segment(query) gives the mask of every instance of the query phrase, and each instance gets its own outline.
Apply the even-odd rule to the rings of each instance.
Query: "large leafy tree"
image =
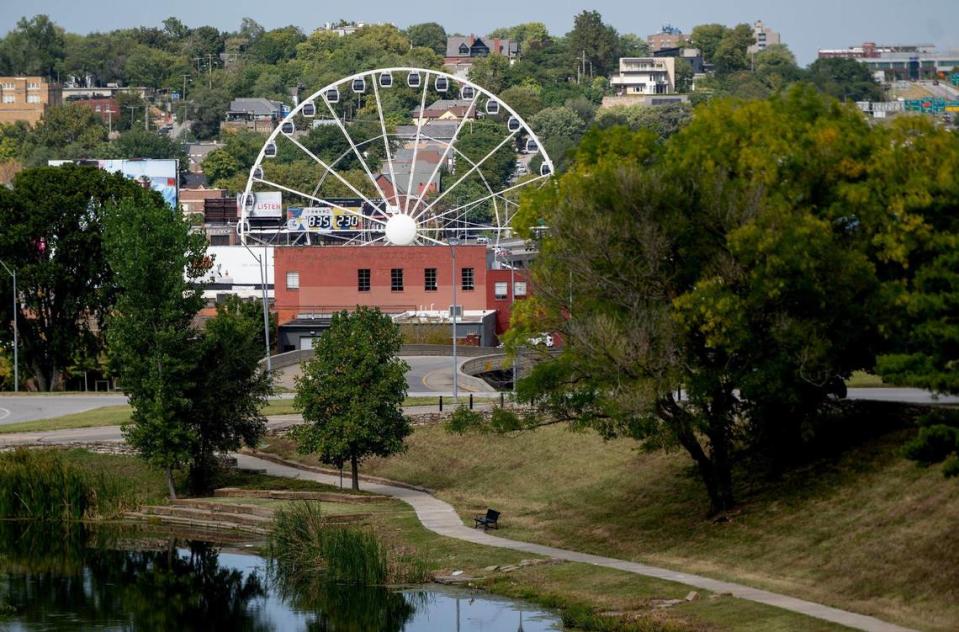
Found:
[[[723,39],[729,31],[728,27],[722,24],[710,23],[695,26],[689,36],[689,42],[690,46],[699,49],[705,61],[711,63],[714,61],[716,53]]]
[[[15,29],[8,34],[0,44],[0,55],[5,61],[9,72],[20,75],[39,75],[47,77],[55,77],[64,59],[64,36],[62,30],[51,21],[48,16],[40,14],[30,19],[24,17],[19,20]]]
[[[446,55],[447,35],[443,26],[434,22],[425,23],[412,25],[406,29],[406,33],[413,47],[420,47],[429,48],[439,55]]]
[[[861,101],[866,100],[877,101],[882,99],[882,90],[878,83],[873,79],[867,67],[863,64],[853,59],[836,58],[825,58],[814,61],[809,67],[808,78],[823,92],[844,101]]]
[[[64,370],[78,357],[96,357],[101,348],[98,331],[113,302],[112,277],[102,243],[104,207],[126,200],[133,206],[162,203],[158,196],[120,175],[105,172],[93,167],[66,165],[62,167],[42,167],[23,171],[14,178],[12,189],[0,188],[0,251],[5,262],[17,269],[20,305],[19,324],[21,359],[35,380],[38,390],[56,390],[62,386]],[[0,320],[10,323],[12,306],[5,300],[0,306]],[[2,281],[9,297],[9,279]],[[3,336],[8,339],[11,332],[4,327]]]
[[[588,76],[591,70],[593,76],[606,76],[616,68],[620,50],[620,40],[617,31],[610,25],[603,23],[601,14],[596,11],[588,11],[584,10],[574,18],[574,28],[566,37],[569,51],[575,63],[581,64],[585,56],[586,65],[585,72]]]
[[[722,74],[728,74],[750,68],[750,60],[747,53],[748,47],[756,43],[752,28],[747,24],[740,24],[726,31],[719,43],[712,57],[717,73]]]
[[[880,332],[889,326],[888,296],[881,283],[886,267],[893,276],[913,238],[905,226],[953,201],[924,196],[914,182],[900,191],[874,165],[892,143],[885,129],[872,129],[859,113],[800,87],[766,102],[717,101],[701,108],[692,122],[661,144],[648,133],[631,134],[618,127],[586,136],[573,167],[553,186],[534,193],[525,199],[520,221],[531,227],[543,221],[550,228],[533,271],[538,295],[517,312],[514,345],[545,328],[556,328],[567,343],[561,354],[538,365],[520,387],[520,395],[550,413],[550,419],[574,419],[609,436],[630,436],[652,445],[681,445],[695,462],[715,512],[734,504],[733,465],[747,451],[777,470],[800,453],[833,401],[844,394],[843,380],[855,369],[869,366],[880,344]]]
[[[123,428],[125,437],[144,459],[165,471],[171,496],[175,496],[173,470],[188,465],[191,488],[198,492],[209,491],[216,453],[256,444],[266,427],[260,410],[271,390],[271,377],[259,365],[263,352],[260,318],[234,301],[219,307],[202,332],[193,327],[193,320],[204,303],[199,280],[209,266],[203,237],[193,232],[187,220],[155,198],[139,206],[125,201],[107,209],[105,241],[109,263],[114,273],[119,298],[107,321],[108,351],[112,367],[119,376],[133,408],[132,422]]]
[[[367,456],[387,456],[404,450],[404,439],[412,429],[401,408],[407,389],[405,373],[409,366],[397,357],[401,344],[400,330],[388,316],[373,308],[359,307],[354,313],[342,312],[333,315],[330,327],[314,344],[314,358],[305,364],[302,377],[297,380],[295,406],[301,411],[307,424],[294,430],[301,452],[318,454],[323,462],[342,467],[348,462],[351,466],[353,489],[358,489],[358,463]]]
[[[151,204],[135,205],[123,202],[109,208],[104,239],[109,264],[114,273],[119,298],[107,321],[107,340],[111,364],[128,394],[133,411],[130,424],[124,427],[125,439],[143,458],[165,471],[170,497],[175,497],[173,470],[190,462],[198,437],[190,422],[195,366],[199,357],[193,318],[203,305],[202,289],[197,282],[201,275],[205,245],[201,235],[192,234],[185,219],[155,199]]]

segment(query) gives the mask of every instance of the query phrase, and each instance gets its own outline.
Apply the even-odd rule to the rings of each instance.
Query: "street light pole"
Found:
[[[455,249],[459,242],[459,238],[453,238],[448,241],[451,251],[452,270],[451,271],[452,301],[451,312],[452,324],[453,376],[452,380],[453,388],[453,398],[458,401],[458,373],[457,350],[457,326],[458,314],[456,300],[456,286],[457,282],[456,273],[456,266]]]
[[[1,260],[0,265],[3,265],[4,269],[11,275],[13,284],[13,321],[14,343],[14,392],[18,392],[19,388],[18,333],[18,307],[16,270],[9,267]]]

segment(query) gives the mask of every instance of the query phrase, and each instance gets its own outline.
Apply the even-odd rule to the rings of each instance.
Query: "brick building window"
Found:
[[[15,95],[4,95],[3,98],[3,103],[8,104],[17,102],[16,101]]]
[[[391,291],[400,292],[404,290],[403,269],[401,268],[392,268],[391,271]]]
[[[359,292],[369,292],[371,288],[371,273],[370,269],[358,269],[357,274],[357,287]]]
[[[289,290],[299,289],[299,272],[286,272],[286,288]]]
[[[27,102],[30,103],[40,103],[41,99],[39,95],[28,95],[27,98]]]
[[[496,300],[502,300],[508,298],[508,282],[496,282],[494,288],[494,296]]]
[[[424,271],[424,283],[425,291],[437,291],[437,268],[426,268]]]
[[[519,282],[515,282],[514,289],[514,296],[527,296],[527,282]]]
[[[474,268],[470,267],[462,268],[461,275],[461,288],[465,291],[471,291],[475,289],[475,283]]]

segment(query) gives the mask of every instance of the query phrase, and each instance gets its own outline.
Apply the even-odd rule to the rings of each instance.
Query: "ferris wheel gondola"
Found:
[[[411,88],[416,88],[420,87],[421,83],[421,77],[419,73],[415,71],[410,71],[407,77],[407,85]]]
[[[389,88],[393,86],[393,77],[391,73],[385,72],[379,75],[379,86],[385,88]]]
[[[303,103],[301,110],[301,114],[305,117],[315,117],[316,113],[316,109],[314,101],[308,101]]]

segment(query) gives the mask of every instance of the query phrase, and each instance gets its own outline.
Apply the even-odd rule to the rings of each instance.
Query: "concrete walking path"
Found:
[[[508,549],[575,562],[595,565],[691,586],[715,593],[727,593],[739,598],[783,609],[867,632],[916,632],[910,629],[867,616],[792,597],[731,582],[722,581],[644,564],[503,538],[466,526],[451,505],[423,491],[363,480],[362,486],[364,490],[397,498],[409,504],[414,510],[424,527],[440,535],[477,544]],[[237,454],[239,467],[264,470],[270,475],[311,480],[322,483],[336,485],[340,479],[336,476],[277,463],[248,455]]]

